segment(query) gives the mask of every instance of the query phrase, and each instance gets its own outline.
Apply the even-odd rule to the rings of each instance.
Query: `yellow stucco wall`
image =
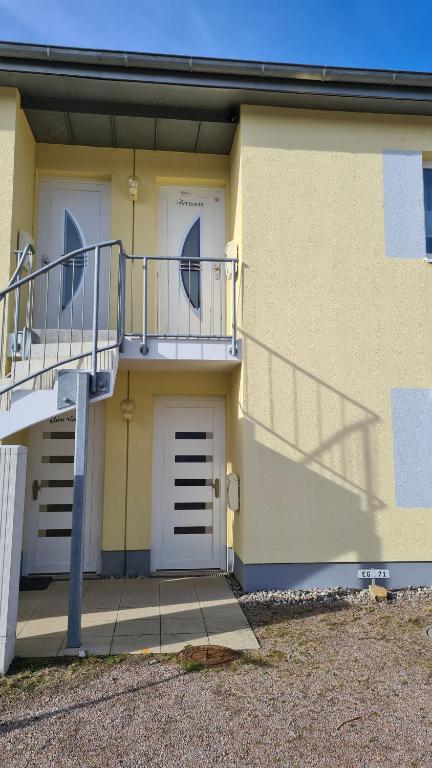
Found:
[[[13,185],[15,162],[15,134],[16,114],[18,106],[18,92],[14,89],[0,88],[0,165],[1,169],[0,180],[0,285],[4,286],[8,281],[10,270],[11,250],[16,246],[12,242],[13,189]]]
[[[23,110],[18,108],[16,118],[15,153],[13,193],[12,240],[13,248],[17,245],[19,231],[23,230],[31,236],[35,236],[34,215],[35,162],[36,144]]]
[[[237,320],[241,328],[242,322],[242,276],[244,272],[242,265],[243,252],[242,247],[242,147],[242,124],[240,123],[237,129],[230,157],[230,187],[231,191],[230,210],[230,238],[235,244],[239,261],[237,280]],[[242,485],[243,479],[243,448],[242,415],[241,407],[243,384],[243,367],[239,366],[231,374],[230,388],[232,408],[232,422],[231,426],[232,442],[232,471],[238,475]],[[228,513],[228,522],[232,529],[233,545],[237,554],[243,559],[244,555],[244,533],[246,517],[246,512]],[[242,506],[242,487],[240,495]]]
[[[130,372],[120,371],[117,377],[114,395],[106,404],[104,496],[102,550],[149,549],[151,533],[151,498],[153,397],[157,394],[225,395],[227,404],[227,436],[231,430],[229,377],[225,374],[187,374]],[[230,159],[224,156],[149,151],[131,150],[38,144],[36,150],[37,184],[44,177],[80,178],[111,181],[111,237],[121,239],[127,252],[151,255],[157,253],[157,194],[159,185],[217,186],[226,189],[227,237],[230,225]],[[128,283],[126,293],[128,330],[141,330],[142,318],[141,267],[136,263],[132,281]],[[128,426],[122,417],[120,403],[125,397],[131,397],[137,404],[133,420]],[[139,179],[139,197],[134,206],[129,202],[127,180],[134,170]],[[228,535],[231,542],[231,528],[229,524]]]
[[[116,149],[58,145],[38,144],[36,150],[37,178],[56,177],[90,179],[110,182],[111,198],[111,237],[122,240],[126,252],[142,255],[157,255],[158,222],[157,218],[158,188],[164,185],[217,186],[225,189],[227,193],[227,223],[229,219],[229,158],[225,156],[139,150]],[[140,262],[128,263],[126,293],[126,330],[130,332],[140,331],[142,324],[142,270]],[[139,180],[139,191],[137,203],[130,202],[128,194],[128,179],[134,172]],[[152,308],[153,265],[149,266],[149,314]],[[115,281],[111,288],[115,292]]]
[[[16,89],[0,88],[0,163],[1,167],[0,184],[0,285],[4,286],[9,278],[17,245],[18,230],[24,230],[33,235],[35,149],[35,142],[24,114],[20,107],[20,98]]]
[[[230,467],[231,459],[231,402],[229,373],[193,373],[122,371],[118,375],[114,396],[106,403],[106,432],[103,531],[102,549],[110,551],[127,549],[132,550],[149,549],[151,538],[152,447],[153,435],[153,398],[158,395],[216,395],[225,397],[226,417],[227,460]],[[131,398],[135,404],[133,419],[129,424],[122,419],[120,404],[125,397]],[[231,530],[227,538],[231,543]]]
[[[20,96],[16,89],[0,88],[0,165],[1,169],[0,180],[0,285],[5,287],[15,266],[15,250],[18,244],[18,234],[20,230],[26,231],[31,237],[34,233],[34,189],[35,167],[35,142],[24,113],[20,107]],[[27,444],[27,434],[25,430],[3,441],[6,443]],[[8,317],[10,322],[12,309],[12,303],[9,307]]]
[[[231,158],[146,151],[135,152],[135,172],[140,180],[140,193],[134,211],[127,194],[127,177],[133,172],[134,154],[132,150],[36,145],[37,178],[58,175],[111,181],[111,235],[122,239],[128,252],[155,254],[157,245],[157,184],[194,184],[227,188],[227,237],[236,240],[240,258],[238,318],[241,331],[244,363],[232,375],[119,372],[114,395],[106,407],[105,481],[102,546],[103,550],[146,549],[150,546],[152,407],[155,394],[223,394],[227,403],[228,465],[241,477],[241,512],[233,517],[235,549],[245,563],[430,559],[429,522],[431,510],[395,508],[390,393],[392,387],[430,387],[428,344],[432,329],[430,307],[432,272],[421,260],[388,259],[384,253],[381,150],[386,149],[419,149],[432,158],[430,118],[367,115],[244,107]],[[0,117],[0,248],[9,254],[18,228],[34,229],[31,166],[34,147],[14,91],[2,89]],[[128,395],[137,403],[134,417],[129,427],[122,419],[119,402]],[[140,279],[132,285],[136,313],[140,316]],[[10,266],[1,257],[0,266],[6,277]]]
[[[154,255],[157,251],[157,191],[159,185],[169,184],[178,185],[229,186],[229,158],[224,156],[138,150],[135,153],[135,173],[139,179],[139,194],[134,210],[128,196],[128,178],[134,171],[134,150],[43,144],[36,144],[36,162],[38,178],[51,177],[76,178],[109,181],[111,185],[111,238],[121,238],[127,253]]]
[[[366,115],[243,107],[241,116],[242,288],[243,381],[239,387],[243,452],[242,510],[245,520],[240,554],[245,562],[304,562],[378,560],[430,560],[431,543],[431,509],[399,509],[395,507],[390,391],[392,387],[430,387],[430,359],[432,270],[420,260],[389,259],[384,254],[382,149],[432,150],[430,118]]]

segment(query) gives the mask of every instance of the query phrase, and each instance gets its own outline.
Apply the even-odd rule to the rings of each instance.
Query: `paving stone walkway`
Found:
[[[180,651],[185,645],[218,644],[239,650],[260,648],[258,642],[225,578],[221,576],[210,577],[85,580],[83,587],[82,648],[88,653],[100,655],[147,652],[163,653]],[[41,657],[71,654],[66,645],[68,581],[52,581],[47,590],[20,592],[17,631],[16,656]]]

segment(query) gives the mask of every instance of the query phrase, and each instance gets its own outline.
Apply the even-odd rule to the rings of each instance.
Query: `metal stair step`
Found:
[[[50,370],[38,373],[41,367],[41,359],[33,357],[29,360],[15,362],[12,367],[11,375],[0,380],[0,390],[16,381],[16,387],[14,391],[25,391],[48,390],[53,388],[57,377],[57,371],[66,369],[73,370],[91,370],[92,360],[90,355],[75,361],[58,361],[57,357],[47,358],[43,361],[44,367],[57,366]],[[118,350],[116,348],[97,352],[97,370],[115,370],[118,359]],[[0,394],[0,411],[9,410],[11,405],[11,391]],[[20,380],[34,373],[30,380],[22,382]]]
[[[48,368],[55,365],[57,369],[67,368],[74,369],[82,369],[87,370],[91,368],[91,355],[74,361],[69,361],[65,356],[64,361],[56,356],[48,357],[47,355],[44,361],[39,358],[31,358],[30,360],[16,361],[12,367],[12,378],[16,381],[19,387],[19,380],[29,375],[33,374],[37,375],[41,368],[43,363],[43,367]],[[98,370],[112,368],[112,350],[98,352],[97,359],[98,357],[97,366]],[[44,375],[43,373],[38,375]]]
[[[91,342],[93,337],[93,332],[91,329],[87,330],[75,329],[77,330],[51,328],[43,329],[32,328],[32,343],[49,343],[55,344],[59,343],[82,342]],[[116,335],[116,331],[112,329],[111,330],[101,329],[98,332],[98,339],[99,343],[108,340],[115,341]]]
[[[37,360],[60,359],[70,357],[87,352],[92,351],[92,342],[88,341],[81,341],[71,342],[66,342],[31,343],[30,356],[32,360]]]

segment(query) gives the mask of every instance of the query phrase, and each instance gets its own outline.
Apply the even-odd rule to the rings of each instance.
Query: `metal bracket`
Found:
[[[25,327],[16,333],[16,338],[14,333],[8,333],[7,340],[7,354],[9,357],[23,360],[27,358],[28,360],[31,342],[31,332],[29,328]],[[16,350],[15,347],[15,342],[16,344]]]
[[[93,378],[88,370],[78,369],[80,370],[62,370],[58,371],[58,381],[57,404],[58,409],[60,409],[76,405],[76,397],[77,389],[76,378],[77,374],[88,373],[90,380],[89,397],[92,399],[109,393],[111,382],[111,373],[108,371],[101,371],[96,373],[96,386],[94,392],[91,385]]]

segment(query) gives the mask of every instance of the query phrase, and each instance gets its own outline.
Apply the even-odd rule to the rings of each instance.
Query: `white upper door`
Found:
[[[36,268],[41,267],[65,254],[109,239],[109,184],[80,181],[50,179],[41,181],[40,187],[36,257]],[[35,292],[34,327],[46,328],[54,329],[75,328],[91,329],[92,322],[95,252],[75,256],[47,274],[45,278],[37,278]],[[105,249],[101,252],[100,281],[100,301],[99,326],[108,328],[109,250]]]
[[[74,455],[75,444],[75,412],[56,416],[30,429],[25,538],[23,573],[68,573],[70,568],[70,553],[72,518]],[[100,453],[102,420],[102,409],[97,405],[90,408],[88,450],[88,465],[84,535],[84,571],[97,572],[99,564],[100,501],[102,472]]]
[[[179,397],[175,398],[157,398],[154,413],[153,493],[152,534],[152,569],[190,570],[195,569],[226,569],[225,480],[224,438],[224,399]]]
[[[159,256],[178,257],[178,261],[157,263],[155,321],[156,331],[159,335],[185,336],[226,336],[225,324],[226,278],[224,264],[205,262],[201,259],[223,259],[225,242],[225,204],[224,191],[220,189],[161,187],[159,191]]]

